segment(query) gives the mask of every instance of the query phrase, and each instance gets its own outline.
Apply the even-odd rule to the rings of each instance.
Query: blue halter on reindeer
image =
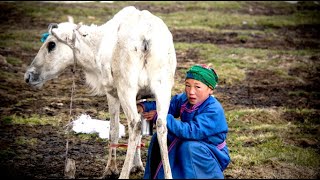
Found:
[[[44,42],[45,42],[49,35],[49,33],[47,32],[45,33],[43,33],[41,39],[42,44]]]

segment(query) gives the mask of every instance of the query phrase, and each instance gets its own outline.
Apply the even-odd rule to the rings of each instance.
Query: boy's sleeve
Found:
[[[169,110],[168,114],[171,114],[173,117],[178,118],[180,117],[180,110],[183,98],[182,99],[183,95],[184,94],[180,94],[173,96],[170,102]]]
[[[169,131],[174,134],[178,137],[183,139],[187,139],[200,140],[206,138],[215,134],[218,134],[222,132],[226,132],[228,129],[226,122],[226,120],[224,114],[220,109],[211,108],[201,113],[196,116],[191,120],[187,122],[184,122],[176,120],[173,116],[169,114],[167,117],[167,126]]]
[[[137,104],[141,105],[144,111],[142,112],[148,112],[152,110],[156,110],[156,102],[154,101],[143,101],[145,102],[141,102]]]
[[[186,96],[182,93],[176,95],[171,98],[169,107],[168,114],[170,114],[174,116],[176,118],[180,117],[180,109],[182,102],[186,100]],[[156,110],[156,101],[144,101],[137,104],[141,105],[144,110],[143,112],[148,112],[152,110]]]

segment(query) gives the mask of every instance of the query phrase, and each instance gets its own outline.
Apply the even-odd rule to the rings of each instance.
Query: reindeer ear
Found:
[[[68,22],[73,23],[74,23],[74,18],[72,16],[68,15],[67,18],[68,18]]]
[[[62,28],[62,25],[59,29],[57,24],[53,24],[50,30],[49,31],[50,35],[51,34],[59,40],[66,43],[67,44],[69,44],[71,40],[72,42],[73,31],[71,30],[67,30],[66,28]]]
[[[75,32],[79,33],[82,37],[86,37],[89,33],[88,34],[88,30],[86,26],[82,26],[82,22],[80,22],[74,30],[74,32]],[[81,31],[80,29],[81,27]]]

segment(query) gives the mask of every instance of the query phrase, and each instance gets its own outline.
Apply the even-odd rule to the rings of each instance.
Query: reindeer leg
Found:
[[[134,156],[133,165],[130,172],[137,172],[142,171],[143,173],[145,169],[144,168],[141,158],[141,146],[139,149],[137,146],[136,152]],[[141,143],[141,136],[140,134],[138,142],[138,147]]]
[[[128,130],[129,134],[127,152],[123,167],[120,174],[120,179],[129,179],[130,171],[133,163],[134,157],[139,140],[141,140],[141,121],[140,116],[137,111],[136,102],[136,97],[137,91],[134,90],[134,88],[130,88],[130,91],[128,91],[128,88],[124,88],[122,87],[123,90],[118,89],[118,93],[121,105],[125,114],[127,118],[128,124]]]
[[[165,179],[172,179],[172,174],[169,162],[168,152],[167,141],[167,128],[166,124],[167,124],[166,118],[167,116],[168,110],[170,103],[171,89],[167,88],[172,87],[167,84],[163,83],[158,85],[158,87],[154,88],[155,95],[156,101],[158,118],[156,122],[156,124],[157,136],[160,148],[161,158],[163,165]],[[167,86],[168,86],[168,87],[165,87],[163,86]]]
[[[110,117],[110,136],[109,140],[110,144],[108,156],[108,161],[104,171],[103,174],[102,178],[108,178],[112,176],[119,176],[119,172],[117,168],[116,153],[116,146],[112,146],[112,145],[116,145],[118,144],[119,136],[119,118],[120,108],[120,104],[119,100],[110,95],[107,95],[108,102],[108,106]]]

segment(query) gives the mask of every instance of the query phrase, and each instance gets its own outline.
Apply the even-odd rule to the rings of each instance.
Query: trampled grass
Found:
[[[137,5],[145,8],[153,7],[156,15],[160,16],[170,29],[189,29],[220,34],[227,32],[234,32],[238,34],[237,40],[254,41],[256,36],[266,37],[269,43],[282,38],[278,32],[280,27],[293,27],[313,24],[320,25],[319,12],[311,9],[320,7],[308,1],[303,5],[304,10],[298,10],[295,5],[284,2],[263,2],[221,1],[173,2],[169,1],[147,2],[130,2],[120,1],[111,5],[92,1],[92,6],[82,4],[70,6],[64,4],[31,2],[20,2],[15,5],[15,12],[25,17],[31,22],[35,21],[41,23],[41,29],[38,24],[35,29],[30,23],[30,27],[12,26],[3,26],[9,30],[1,30],[0,37],[0,48],[15,49],[19,53],[7,55],[6,62],[14,66],[20,66],[23,62],[20,52],[29,51],[36,53],[42,44],[40,40],[42,33],[46,32],[48,23],[67,21],[67,15],[73,16],[76,23],[81,22],[89,25],[93,23],[99,25],[104,23],[123,7],[129,5]],[[318,171],[320,166],[319,149],[319,137],[320,122],[318,109],[307,108],[272,107],[258,108],[247,107],[249,108],[238,108],[225,111],[229,127],[228,137],[227,141],[230,151],[232,162],[226,170],[226,175],[236,178],[235,174],[240,173],[244,177],[254,177],[245,175],[249,169],[277,165],[282,164],[278,167],[290,167],[296,166],[304,171],[311,170]],[[219,86],[241,86],[249,70],[258,70],[270,72],[277,77],[277,83],[297,84],[304,85],[308,84],[309,76],[308,72],[317,74],[319,70],[318,58],[320,54],[319,49],[315,48],[295,49],[264,49],[253,47],[230,46],[226,45],[222,46],[210,43],[186,42],[175,42],[176,51],[181,52],[192,50],[197,52],[197,58],[206,63],[211,63],[218,73],[220,80]],[[31,114],[30,117],[17,115],[1,117],[1,122],[5,124],[36,126],[46,125],[59,126],[65,125],[66,117],[60,114],[53,116]],[[310,98],[319,99],[320,95],[319,91],[310,91],[303,89],[288,89],[286,93],[291,97]],[[15,82],[17,78],[16,74],[0,69],[0,79],[4,82]],[[26,144],[33,145],[38,143],[37,139],[20,136],[16,139],[16,144]],[[271,6],[276,13],[271,16],[264,13],[256,15],[250,13],[250,9],[267,9]],[[183,77],[177,77],[172,94],[184,91]],[[98,119],[107,119],[111,116],[106,111],[96,110],[94,106],[87,109],[96,114]],[[15,156],[12,149],[0,149],[0,158],[3,159]],[[1,92],[7,92],[12,96],[13,92],[11,87],[0,85]],[[75,97],[78,103],[89,104],[90,98]],[[16,106],[36,101],[34,97],[17,102]],[[96,138],[96,135],[76,135],[82,139]],[[70,98],[68,94],[59,101],[68,103]],[[51,102],[57,100],[55,96],[42,98]],[[293,41],[305,41],[305,37],[296,36]],[[167,13],[160,12],[160,7],[169,9]],[[177,71],[183,75],[187,69],[183,68]],[[121,120],[125,119],[123,112],[120,116]],[[280,178],[275,175],[266,177]],[[317,43],[319,39],[314,38],[313,41]],[[262,84],[266,82],[262,80],[258,83]],[[276,166],[268,169],[276,169]]]
[[[269,160],[287,163],[291,163],[302,166],[315,167],[319,167],[320,163],[317,150],[303,147],[292,140],[308,138],[318,142],[320,137],[315,137],[313,133],[315,128],[319,128],[319,121],[311,126],[304,125],[303,129],[300,123],[286,120],[283,115],[287,112],[295,112],[299,113],[300,109],[256,109],[239,109],[226,112],[230,132],[228,136],[228,144],[230,148],[234,165],[248,168],[254,165],[262,165],[271,161]],[[313,110],[301,110],[307,112]]]

